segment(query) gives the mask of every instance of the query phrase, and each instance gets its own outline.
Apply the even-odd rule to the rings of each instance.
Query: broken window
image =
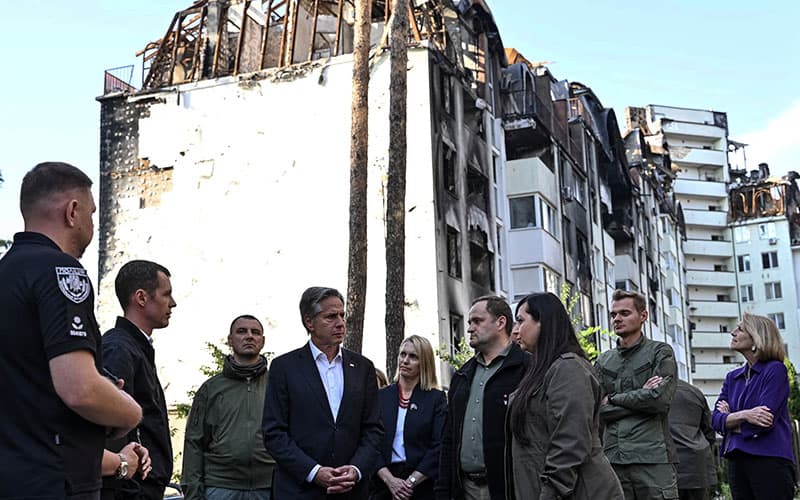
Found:
[[[488,248],[487,234],[479,229],[470,230],[470,261],[472,281],[476,284],[486,289],[490,290],[494,290],[494,273],[493,269],[494,255]]]
[[[467,201],[472,204],[480,208],[485,212],[488,212],[489,202],[489,198],[488,179],[480,171],[473,167],[469,167],[467,174]]]
[[[454,109],[453,92],[452,92],[450,75],[443,71],[439,71],[440,76],[441,102],[442,108],[447,115],[452,117],[454,113]]]
[[[761,239],[776,238],[776,232],[775,225],[772,221],[768,223],[763,223],[758,225],[759,237]]]
[[[454,228],[447,226],[447,257],[448,273],[451,277],[459,279],[462,277],[461,252],[461,244],[460,233]]]
[[[511,229],[530,228],[536,227],[535,200],[534,196],[531,195],[527,196],[509,198],[509,205]]]
[[[450,339],[451,343],[450,348],[450,354],[454,355],[464,337],[464,333],[463,316],[457,313],[451,312],[450,315]]]
[[[443,147],[443,162],[445,190],[454,197],[458,197],[457,186],[456,159],[455,151],[445,144]]]

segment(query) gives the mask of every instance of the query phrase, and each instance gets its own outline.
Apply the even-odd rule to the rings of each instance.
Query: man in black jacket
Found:
[[[510,337],[513,325],[512,313],[508,304],[499,296],[484,296],[473,301],[468,320],[469,342],[477,354],[453,375],[449,391],[449,408],[443,438],[439,477],[435,489],[437,499],[475,500],[488,498],[499,500],[505,499],[504,470],[504,420],[509,396],[517,387],[530,361],[528,356]]]
[[[157,375],[151,336],[154,330],[168,326],[172,309],[176,304],[173,298],[169,272],[164,266],[145,260],[133,260],[122,266],[115,281],[115,291],[124,312],[124,317],[119,317],[114,328],[104,334],[102,343],[104,366],[110,373],[124,380],[124,389],[142,406],[144,417],[140,425],[128,435],[126,440],[116,445],[109,443],[109,448],[113,449],[130,441],[138,442],[149,448],[153,469],[145,479],[136,477],[131,480],[104,479],[103,498],[160,500],[172,475],[173,459],[167,410],[163,390]]]

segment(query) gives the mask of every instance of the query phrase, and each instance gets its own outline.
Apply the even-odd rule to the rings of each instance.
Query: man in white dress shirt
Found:
[[[336,289],[323,287],[311,287],[304,292],[300,302],[301,319],[311,339],[302,347],[277,358],[272,362],[266,393],[262,427],[265,446],[276,462],[273,484],[273,499],[323,499],[330,494],[338,494],[343,499],[366,499],[368,494],[368,480],[375,471],[379,443],[383,433],[377,401],[377,388],[374,365],[367,358],[341,347],[346,331],[343,297]]]

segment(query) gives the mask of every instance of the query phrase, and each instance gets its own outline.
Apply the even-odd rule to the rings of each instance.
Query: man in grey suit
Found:
[[[333,288],[311,287],[303,293],[300,303],[301,320],[311,338],[305,346],[276,358],[272,363],[266,392],[262,425],[265,446],[276,462],[272,486],[273,500],[314,500],[337,494],[343,499],[367,499],[368,483],[377,462],[378,448],[383,432],[377,399],[377,387],[373,363],[359,354],[340,348],[346,334],[343,296]]]

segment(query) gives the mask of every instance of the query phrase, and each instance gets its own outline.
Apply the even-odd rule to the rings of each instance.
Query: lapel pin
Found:
[[[350,368],[351,367],[355,367],[356,366],[352,363],[349,363]]]
[[[411,403],[410,408],[412,410],[417,410],[418,408],[416,404],[415,403]]]

